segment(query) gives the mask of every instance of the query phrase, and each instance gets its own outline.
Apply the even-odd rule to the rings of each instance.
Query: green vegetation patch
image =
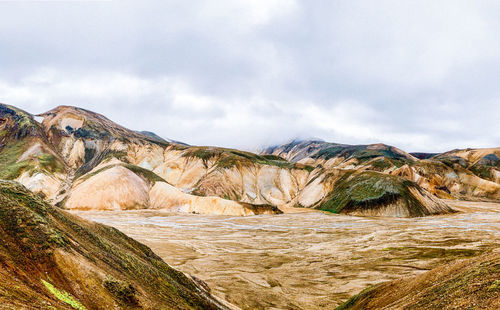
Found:
[[[109,275],[104,281],[104,286],[115,298],[124,303],[130,305],[138,305],[138,301],[136,297],[136,291],[135,287],[131,284],[125,281],[120,281],[116,279]]]
[[[86,308],[70,294],[65,291],[61,290],[60,290],[55,287],[50,283],[42,279],[42,282],[49,291],[56,297],[60,300],[67,304],[68,304],[75,309],[82,310],[86,310]]]
[[[80,177],[80,181],[84,181],[96,175],[109,169],[114,167],[121,166],[126,168],[136,174],[145,179],[150,183],[163,182],[168,183],[167,181],[156,174],[152,171],[138,166],[126,163],[121,163],[123,164],[118,164],[108,165],[101,168],[93,172],[84,175]]]
[[[500,291],[500,278],[499,280],[495,280],[488,288],[488,291]]]
[[[25,141],[19,140],[15,140],[3,147],[0,153],[0,178],[5,179],[13,179],[18,177],[22,172],[25,169],[29,166],[29,162],[25,161],[18,163],[17,162],[21,155],[26,151],[28,147]]]
[[[58,160],[54,155],[43,153],[45,154],[40,154],[38,157],[38,161],[40,165],[41,168],[47,171],[55,173],[64,173],[65,170],[63,165],[60,160]]]
[[[470,167],[469,170],[477,176],[483,179],[489,180],[491,181],[493,180],[491,170],[492,172],[492,167],[485,165],[477,165],[477,164]]]
[[[315,158],[322,158],[326,160],[336,157],[342,157],[346,159],[355,158],[361,163],[371,160],[378,157],[383,157],[391,159],[395,159],[407,162],[408,160],[404,155],[396,151],[393,147],[387,146],[378,149],[372,148],[368,149],[369,145],[352,145],[332,144],[322,149],[315,154],[310,157]]]
[[[0,150],[0,179],[15,179],[21,175],[25,171],[30,171],[32,174],[37,171],[55,173],[63,173],[65,170],[64,165],[58,158],[51,154],[45,153],[39,155],[35,157],[32,157],[20,162],[17,162],[20,157],[28,150],[29,146],[27,139],[21,140],[12,140]]]
[[[394,167],[398,168],[404,165],[406,162],[400,159],[395,159],[383,157],[381,157],[373,160],[369,163],[371,167],[370,170],[379,171],[381,172],[391,168]]]
[[[96,155],[95,150],[86,147],[85,152],[85,163],[76,170],[75,175],[75,179],[79,178],[89,172],[100,164],[100,163],[108,161],[115,158],[125,163],[129,163],[128,156],[127,152],[123,151],[113,150],[105,150],[101,152]]]
[[[46,258],[50,256],[54,247],[66,247],[69,243],[68,239],[58,230],[51,228],[50,221],[43,200],[16,182],[10,181],[0,181],[0,232],[4,232],[3,239],[0,248],[3,246],[8,248],[10,253],[13,253],[13,258],[21,264],[28,259],[39,259]]]
[[[349,309],[352,307],[362,299],[366,298],[374,291],[377,286],[372,286],[365,289],[364,290],[348,299],[345,303],[342,304],[334,310],[344,310]]]
[[[204,161],[205,165],[208,165],[208,161],[212,160],[216,161],[217,167],[224,169],[230,169],[234,167],[247,167],[255,164],[260,165],[276,166],[277,167],[287,169],[303,169],[309,172],[313,171],[315,167],[290,162],[281,157],[273,155],[260,155],[249,152],[241,151],[232,149],[209,147],[192,147],[187,149],[183,156],[186,157],[195,157]]]
[[[356,173],[350,170],[336,182],[333,190],[328,194],[326,202],[318,207],[319,209],[335,213],[339,213],[343,211],[350,211],[368,209],[375,209],[386,204],[394,202],[400,199],[404,199],[409,206],[410,216],[420,216],[426,214],[420,203],[411,193],[409,188],[419,188],[415,183],[399,177],[380,173],[372,171],[365,171],[361,173]]]
[[[159,182],[163,182],[167,183],[167,181],[153,172],[153,171],[143,168],[142,167],[130,164],[120,164],[124,167],[128,169],[136,174],[141,176],[147,180],[152,183]]]
[[[495,168],[500,169],[500,158],[495,154],[488,154],[482,158],[473,165],[468,168],[471,172],[480,177],[487,180],[494,181],[494,175],[493,173]]]
[[[187,150],[183,155],[185,157],[195,157],[200,159],[204,161],[207,161],[215,157],[220,157],[223,152],[223,149],[208,147],[192,147]]]

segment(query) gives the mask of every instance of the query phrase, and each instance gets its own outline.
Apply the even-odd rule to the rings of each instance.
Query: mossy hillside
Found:
[[[435,174],[442,175],[444,175],[448,173],[453,171],[453,169],[446,165],[442,162],[438,160],[432,159],[428,159],[426,160],[422,160],[415,162],[409,164],[409,166],[414,168],[417,173],[421,175],[428,176]]]
[[[28,141],[24,140],[12,140],[0,150],[0,177],[3,179],[12,179],[17,177],[20,173],[22,169],[26,168],[27,163],[17,163],[17,161],[21,156],[29,147]]]
[[[485,165],[495,167],[500,167],[500,158],[497,154],[493,153],[486,155],[476,162],[476,164],[481,165]]]
[[[404,165],[407,162],[400,159],[395,159],[383,157],[379,157],[372,160],[366,163],[369,167],[370,170],[382,172],[386,170],[394,167],[398,168]]]
[[[133,306],[138,306],[138,301],[136,295],[137,291],[133,285],[129,283],[124,281],[120,281],[109,275],[104,281],[104,287],[118,300],[122,303]]]
[[[345,310],[350,309],[355,305],[365,298],[367,298],[369,295],[377,286],[372,286],[363,290],[359,293],[355,295],[350,298],[345,302],[336,308],[335,310]]]
[[[254,165],[263,165],[274,166],[286,169],[304,169],[310,172],[315,168],[310,166],[297,164],[286,160],[281,157],[272,155],[260,155],[249,152],[241,151],[232,149],[209,147],[191,147],[186,149],[183,156],[189,158],[198,158],[202,160],[205,165],[209,165],[209,161],[213,160],[216,166],[223,169],[230,169],[234,167],[246,167]]]
[[[47,289],[57,298],[63,302],[69,305],[73,308],[79,310],[86,310],[86,307],[84,306],[78,301],[70,294],[64,291],[62,291],[53,286],[51,283],[44,280],[42,280],[42,282]]]
[[[407,206],[411,216],[419,216],[426,215],[420,203],[411,193],[409,189],[414,188],[418,189],[418,185],[413,182],[407,180],[393,175],[389,175],[371,171],[360,172],[350,171],[345,174],[336,182],[333,190],[327,195],[326,202],[317,207],[322,210],[337,213],[367,209],[375,209],[388,204],[395,202],[401,198]]]
[[[336,157],[342,157],[348,159],[355,158],[361,163],[365,162],[378,157],[382,157],[404,161],[409,161],[404,154],[401,154],[392,147],[388,146],[379,149],[369,148],[369,145],[353,145],[331,144],[326,144],[323,148],[311,156],[313,158],[321,158],[327,160]]]
[[[122,164],[122,166],[130,170],[131,171],[147,180],[150,184],[153,184],[157,182],[163,182],[168,183],[167,181],[152,171],[135,165],[129,164]]]
[[[454,168],[456,164],[457,165],[462,167],[463,168],[467,168],[469,164],[468,163],[464,158],[457,156],[451,156],[444,154],[435,157],[433,157],[433,160],[438,160],[447,166],[451,168]]]
[[[40,124],[33,119],[33,116],[26,112],[11,106],[0,104],[0,178],[5,179],[15,179],[25,171],[29,171],[33,172],[40,171],[52,173],[61,172],[65,172],[64,163],[53,155],[46,152],[46,153],[31,157],[21,162],[17,162],[23,153],[36,143],[43,143],[46,139]]]
[[[354,296],[337,308],[337,310],[352,309],[384,309],[388,308],[407,309],[498,309],[499,301],[499,292],[498,285],[500,274],[500,253],[487,253],[486,254],[465,260],[456,260],[418,276],[382,283],[367,289]]]
[[[477,176],[490,181],[494,181],[494,177],[493,172],[494,169],[500,170],[500,158],[495,154],[488,154],[472,165],[468,169]]]
[[[126,236],[117,230],[107,226],[88,222],[64,212],[48,204],[19,184],[11,181],[0,181],[0,256],[4,265],[2,272],[8,272],[17,281],[22,281],[28,287],[39,288],[44,285],[48,298],[70,301],[69,297],[88,308],[107,308],[95,304],[96,300],[112,300],[117,297],[112,291],[117,293],[127,300],[132,294],[137,297],[137,304],[144,308],[153,309],[218,309],[217,305],[208,299],[209,293],[201,293],[200,288],[183,274],[173,269],[166,264],[147,247]],[[83,260],[85,265],[94,271],[88,273],[82,278],[75,278],[79,273],[63,269],[73,267],[63,267],[82,264]],[[70,265],[57,263],[57,258],[62,255],[70,259],[77,256],[82,258]],[[104,279],[98,277],[103,274],[108,275],[108,279],[112,278],[117,279],[118,286],[112,285]],[[80,285],[76,291],[70,283],[95,283],[100,282],[102,286],[88,285]],[[41,280],[45,280],[50,286],[42,284]],[[36,294],[27,290],[26,295]],[[55,250],[66,254],[55,254]],[[83,268],[80,272],[88,272]],[[29,277],[21,276],[28,273]]]
[[[79,177],[78,178],[79,181],[84,181],[109,169],[114,167],[121,166],[126,168],[147,181],[148,183],[153,184],[157,182],[163,182],[168,183],[166,180],[156,174],[152,171],[138,166],[126,163],[121,163],[119,164],[114,164],[105,166],[97,170]]]
[[[66,247],[69,241],[60,230],[56,229],[50,225],[48,218],[50,215],[48,206],[43,201],[40,197],[29,192],[22,186],[15,182],[0,180],[0,228],[2,232],[2,243],[0,244],[1,252],[8,252],[13,260],[20,263],[32,259],[46,260],[52,253],[53,247]]]
[[[3,143],[7,140],[12,139],[20,140],[28,136],[33,137],[41,137],[43,136],[40,124],[34,120],[32,115],[22,110],[15,107],[3,104],[0,104],[0,139]]]
[[[490,181],[494,181],[492,171],[495,168],[487,165],[481,165],[475,164],[469,168],[469,172],[470,171],[477,176],[483,179],[489,180]]]
[[[32,174],[36,172],[45,172],[50,174],[57,173],[64,173],[65,169],[64,164],[58,158],[51,154],[45,153],[40,154],[19,162],[17,162],[22,155],[30,146],[30,140],[26,139],[22,140],[12,140],[0,150],[0,179],[14,179],[20,176],[25,171],[30,171]]]
[[[89,172],[102,163],[110,160],[115,158],[125,163],[129,163],[128,156],[127,152],[123,151],[114,150],[106,149],[101,152],[97,153],[95,150],[86,148],[85,151],[85,160],[84,164],[77,169],[75,173],[74,179],[77,179],[82,176]]]

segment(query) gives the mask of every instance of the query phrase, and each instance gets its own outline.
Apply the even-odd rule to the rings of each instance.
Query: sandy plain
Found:
[[[148,245],[170,265],[186,273],[191,274],[207,282],[214,294],[244,309],[331,309],[368,286],[385,281],[421,273],[448,261],[470,257],[500,248],[500,203],[448,201],[450,205],[461,212],[455,214],[420,218],[384,218],[347,216],[320,212],[291,213],[280,215],[264,215],[244,217],[218,216],[172,213],[156,211],[86,211],[72,212],[85,218],[115,227],[135,239]]]

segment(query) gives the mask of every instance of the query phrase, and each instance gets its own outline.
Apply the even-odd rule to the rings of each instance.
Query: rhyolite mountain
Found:
[[[446,153],[422,160],[394,147],[381,144],[354,146],[316,141],[297,141],[281,146],[270,147],[258,154],[228,148],[193,146],[162,138],[151,132],[139,132],[127,129],[96,113],[75,107],[61,106],[36,116],[9,105],[0,105],[0,178],[16,180],[57,206],[68,209],[97,210],[159,209],[172,211],[211,214],[244,215],[279,213],[292,207],[307,207],[348,214],[392,216],[419,216],[453,212],[448,206],[438,198],[500,199],[499,185],[496,178],[498,160],[488,153],[474,161],[461,153],[465,164],[454,158],[461,156]]]
[[[261,153],[284,157],[293,162],[316,166],[321,166],[328,169],[351,169],[361,171],[376,171],[391,175],[399,176],[416,183],[434,195],[442,198],[476,200],[491,200],[498,201],[500,197],[500,148],[473,149],[455,150],[440,154],[416,153],[410,154],[394,147],[382,144],[362,145],[349,145],[330,143],[317,140],[295,140],[289,143],[264,149]]]
[[[156,255],[146,246],[128,237],[114,228],[84,220],[50,204],[28,190],[17,182],[0,180],[0,309],[201,309],[228,309],[226,305],[212,297],[206,284],[195,278],[191,278],[172,268]]]

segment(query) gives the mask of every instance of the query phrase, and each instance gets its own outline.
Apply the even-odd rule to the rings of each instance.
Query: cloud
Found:
[[[388,143],[412,151],[444,151],[451,148],[500,146],[500,89],[497,85],[500,75],[500,44],[498,40],[500,25],[500,4],[494,1],[294,1],[290,0],[246,1],[169,1],[35,2],[0,2],[0,101],[19,106],[31,112],[42,112],[60,104],[76,105],[99,112],[132,129],[155,131],[162,136],[195,144],[206,144],[253,149],[267,143],[279,143],[295,137],[317,137],[329,141],[348,143]]]

